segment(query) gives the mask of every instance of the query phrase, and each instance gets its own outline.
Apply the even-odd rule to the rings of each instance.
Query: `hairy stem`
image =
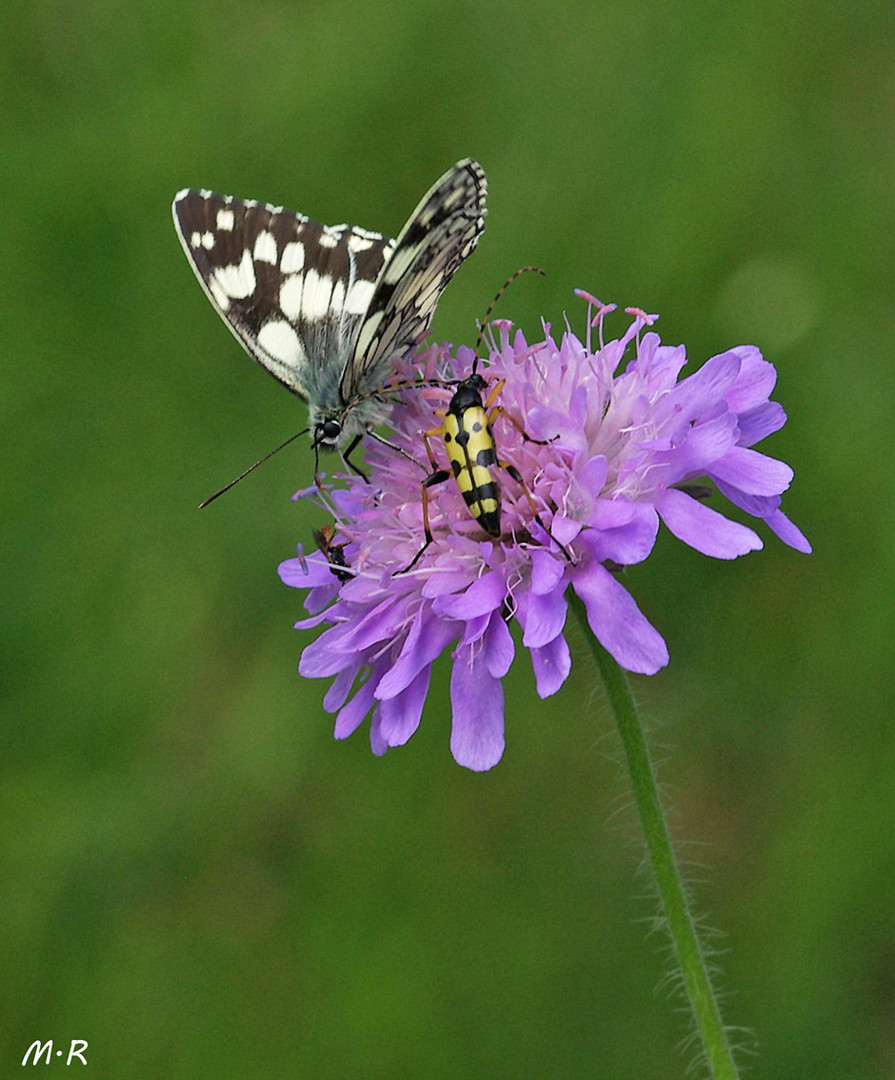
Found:
[[[709,974],[674,854],[656,784],[655,774],[626,673],[592,635],[583,602],[570,590],[570,603],[583,629],[605,684],[622,742],[649,857],[659,894],[664,918],[681,972],[687,997],[713,1080],[737,1080],[738,1075]]]

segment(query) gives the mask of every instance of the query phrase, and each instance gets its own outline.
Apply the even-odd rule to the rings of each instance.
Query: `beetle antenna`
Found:
[[[537,266],[530,265],[521,268],[514,272],[505,282],[497,292],[490,304],[480,325],[475,347],[475,358],[473,368],[474,374],[479,360],[478,354],[483,338],[484,332],[496,305],[503,294],[512,282],[526,272],[534,272],[546,277],[545,271]]]

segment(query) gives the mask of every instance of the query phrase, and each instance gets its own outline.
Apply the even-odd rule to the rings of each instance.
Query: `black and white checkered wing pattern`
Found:
[[[439,299],[459,266],[473,251],[483,230],[487,187],[484,171],[476,161],[464,158],[443,175],[423,198],[396,240],[393,252],[387,256],[361,326],[352,361],[346,368],[342,379],[341,396],[347,404],[385,384],[391,374],[394,358],[407,352],[427,331]]]
[[[177,194],[172,209],[180,241],[211,302],[252,357],[283,384],[309,402],[309,421],[315,445],[329,447],[372,428],[386,415],[387,403],[375,395],[390,379],[396,358],[415,346],[428,329],[437,302],[459,265],[472,252],[484,227],[486,180],[480,165],[468,158],[454,165],[426,194],[396,240],[348,225],[325,226],[278,207],[189,188]]]
[[[288,388],[321,409],[339,409],[339,382],[352,357],[356,336],[366,316],[382,270],[394,248],[394,241],[381,235],[345,225],[327,227],[281,208],[190,188],[177,194],[173,206],[175,225],[190,262],[210,300],[251,356]]]

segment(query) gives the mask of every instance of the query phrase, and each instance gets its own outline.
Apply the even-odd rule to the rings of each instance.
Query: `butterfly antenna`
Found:
[[[295,434],[271,451],[255,462],[234,479],[201,503],[199,505],[199,509],[203,509],[233,487],[242,480],[259,466],[265,462],[300,436],[306,434],[309,429],[305,429]]]
[[[490,304],[480,325],[479,331],[475,347],[476,363],[478,359],[478,354],[483,338],[484,333],[496,305],[503,294],[512,282],[526,272],[534,272],[542,276],[546,276],[545,270],[532,265],[523,267],[514,272],[505,282],[497,292]]]

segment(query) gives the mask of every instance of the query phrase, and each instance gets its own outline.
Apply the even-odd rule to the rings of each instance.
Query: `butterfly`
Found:
[[[388,413],[388,402],[382,394],[394,370],[395,361],[417,346],[427,332],[438,301],[459,266],[472,253],[484,228],[486,177],[479,163],[467,157],[450,168],[423,197],[396,239],[348,225],[326,226],[280,207],[189,188],[178,193],[172,205],[174,222],[185,253],[212,304],[253,359],[309,405],[309,426],[315,449],[338,449],[349,442],[345,455]]]

